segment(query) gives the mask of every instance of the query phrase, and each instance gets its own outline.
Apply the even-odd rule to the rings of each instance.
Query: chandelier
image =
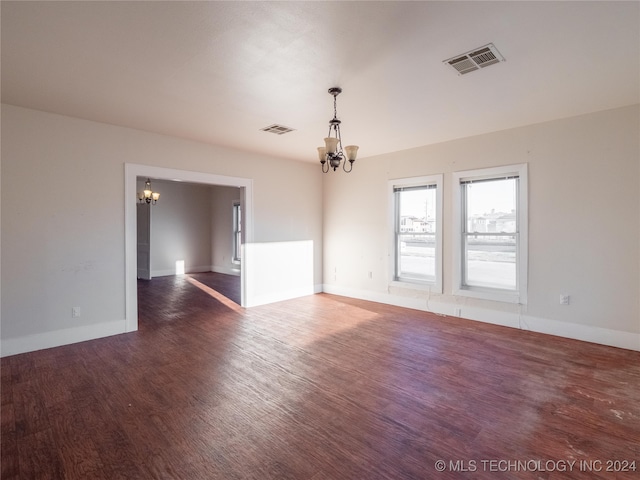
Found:
[[[344,159],[343,170],[348,173],[352,170],[357,154],[358,146],[352,145],[346,146],[343,153],[340,130],[341,121],[337,117],[337,97],[343,90],[338,87],[334,87],[327,90],[334,98],[334,115],[333,119],[329,121],[329,131],[328,136],[324,139],[325,147],[318,147],[318,154],[323,173],[327,173],[331,167],[335,171]],[[346,169],[347,159],[350,165],[349,171]]]
[[[142,193],[138,193],[139,204],[145,202],[149,205],[151,203],[155,205],[160,196],[160,193],[152,191],[151,186],[150,179],[148,178],[145,183],[145,187]]]

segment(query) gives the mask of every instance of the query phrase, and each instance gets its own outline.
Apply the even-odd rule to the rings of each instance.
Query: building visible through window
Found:
[[[442,175],[435,176],[401,179],[391,181],[394,213],[393,224],[393,281],[427,285],[435,291],[441,291],[441,211],[441,191]]]
[[[431,283],[435,282],[436,268],[435,264],[436,236],[436,204],[435,185],[414,187],[399,187],[395,189],[395,194],[397,210],[396,219],[396,280],[403,280],[422,281]]]
[[[517,203],[518,177],[513,177],[462,183],[463,204],[465,224],[463,243],[464,272],[463,285],[503,289],[515,291],[517,287],[516,254],[518,228],[517,221]]]
[[[469,294],[476,297],[522,303],[526,303],[527,263],[527,172],[526,165],[519,165],[456,173],[454,176],[457,184],[459,200],[456,216],[459,227],[459,234],[457,238],[459,252],[457,264],[459,269],[456,273],[458,294]]]

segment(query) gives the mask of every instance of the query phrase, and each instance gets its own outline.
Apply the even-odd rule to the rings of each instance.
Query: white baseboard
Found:
[[[320,283],[312,286],[291,290],[264,295],[253,296],[248,299],[247,307],[253,307],[292,299],[323,292],[323,287]]]
[[[50,348],[106,337],[126,332],[126,320],[117,320],[119,321],[107,322],[30,335],[14,338],[2,339],[0,343],[0,356],[3,357]]]
[[[577,324],[523,315],[521,319],[521,329],[548,334],[594,343],[626,349],[640,351],[640,334]]]
[[[406,297],[364,290],[340,287],[333,285],[323,284],[322,291],[326,293],[355,298],[402,307],[426,311],[432,311],[436,313],[445,313],[443,312],[435,312],[434,310],[427,308],[427,299]]]
[[[498,311],[464,305],[462,314],[462,318],[563,337],[583,341],[631,350],[640,351],[640,334],[547,319],[510,312]],[[0,357],[3,357],[106,337],[126,332],[126,320],[119,320],[14,338],[2,339],[0,343]],[[254,298],[249,306],[256,306],[291,299],[322,292],[402,307],[453,316],[457,305],[370,291],[346,288],[329,285],[316,284],[315,286]]]
[[[213,271],[211,266],[196,266],[194,267],[189,267],[185,269],[185,273],[200,273]],[[154,270],[150,273],[152,277],[172,276],[176,275],[175,269],[168,269],[164,270]]]
[[[213,272],[231,275],[240,276],[241,273],[239,265],[237,268],[220,266],[215,266],[205,266],[191,267],[186,269],[186,273],[198,273]],[[156,270],[152,271],[152,277],[172,276],[176,275],[175,270],[167,269],[169,270]]]
[[[229,275],[240,276],[241,274],[240,266],[238,264],[237,268],[222,266],[212,266],[210,267],[210,271],[217,273],[225,274]]]
[[[338,295],[419,310],[427,311],[440,314],[460,317],[466,319],[526,330],[625,349],[640,351],[640,333],[635,333],[615,330],[524,315],[514,312],[494,310],[466,305],[461,308],[461,314],[456,315],[456,310],[460,305],[421,298],[413,298],[384,293],[348,288],[324,284],[322,292]]]

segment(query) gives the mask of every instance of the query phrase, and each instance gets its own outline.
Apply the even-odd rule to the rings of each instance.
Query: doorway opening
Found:
[[[126,332],[138,330],[138,308],[137,285],[138,272],[137,217],[137,198],[136,185],[137,177],[147,177],[174,182],[184,182],[208,186],[235,187],[239,189],[240,193],[239,203],[242,209],[242,225],[240,241],[240,252],[245,244],[252,241],[253,195],[253,187],[251,179],[218,175],[134,164],[125,164],[125,277]],[[244,307],[248,304],[246,290],[246,258],[237,264],[240,270],[240,304]]]

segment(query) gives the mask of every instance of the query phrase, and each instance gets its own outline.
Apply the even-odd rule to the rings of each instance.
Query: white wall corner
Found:
[[[314,294],[316,289],[314,282],[313,268],[314,264],[314,243],[310,240],[302,241],[271,242],[263,243],[245,243],[243,250],[243,262],[247,262],[244,273],[247,279],[246,284],[246,306],[250,307]]]

